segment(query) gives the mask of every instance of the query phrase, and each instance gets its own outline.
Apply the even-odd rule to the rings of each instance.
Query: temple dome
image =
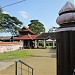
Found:
[[[64,6],[59,12],[59,16],[56,21],[60,26],[65,23],[68,23],[75,22],[75,7],[72,3],[68,1]]]

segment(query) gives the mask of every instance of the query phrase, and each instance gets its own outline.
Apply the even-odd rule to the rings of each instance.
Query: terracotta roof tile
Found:
[[[38,35],[33,35],[27,34],[29,35],[24,35],[20,36],[17,38],[15,39],[20,40],[32,40],[36,38],[37,36]]]
[[[38,35],[31,35],[31,36],[34,40]]]
[[[0,45],[4,45],[13,44],[20,44],[20,42],[0,42]]]

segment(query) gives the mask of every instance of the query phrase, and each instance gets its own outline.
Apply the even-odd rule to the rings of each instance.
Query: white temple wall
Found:
[[[0,53],[8,52],[12,51],[19,50],[24,46],[20,43],[21,44],[0,44]]]

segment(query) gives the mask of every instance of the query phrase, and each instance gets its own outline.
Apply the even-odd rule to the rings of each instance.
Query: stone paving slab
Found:
[[[7,68],[15,63],[16,62],[0,62],[0,71],[1,71]]]

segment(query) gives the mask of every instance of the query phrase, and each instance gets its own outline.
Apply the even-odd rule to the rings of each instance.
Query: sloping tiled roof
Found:
[[[0,40],[10,40],[12,36],[0,36]],[[13,36],[14,41],[18,36]]]
[[[56,35],[53,31],[53,33],[43,33],[37,36],[35,39],[40,40],[47,39],[51,38],[49,39],[56,39]]]
[[[6,40],[11,39],[11,36],[0,36],[0,40]]]
[[[34,40],[38,35],[31,35],[31,36]]]
[[[22,35],[15,39],[20,40],[34,40],[37,36],[38,35],[33,35],[27,34],[29,35]]]
[[[25,26],[18,32],[28,31],[32,33],[33,34],[35,33],[30,29]]]
[[[20,44],[20,42],[0,42],[0,45],[7,45],[10,44],[8,45],[13,44]]]

